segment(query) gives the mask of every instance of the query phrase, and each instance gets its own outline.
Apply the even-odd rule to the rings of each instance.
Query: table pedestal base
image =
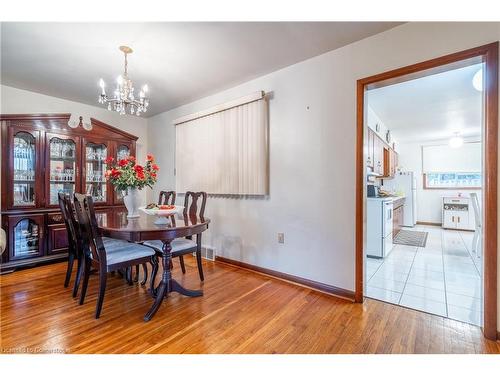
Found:
[[[157,288],[152,288],[151,293],[155,300],[152,307],[144,317],[144,321],[150,321],[159,308],[164,298],[167,298],[170,292],[177,292],[183,295],[191,297],[196,297],[203,296],[203,291],[199,290],[193,290],[187,289],[180,285],[176,280],[172,279],[170,268],[171,256],[171,246],[170,241],[164,241],[162,261],[163,270],[162,275],[162,279]]]

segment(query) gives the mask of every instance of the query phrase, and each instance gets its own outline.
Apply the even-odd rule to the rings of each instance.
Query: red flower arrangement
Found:
[[[156,180],[159,169],[152,154],[148,154],[145,166],[137,164],[135,157],[131,156],[127,158],[119,160],[116,163],[113,157],[108,157],[105,161],[107,168],[105,175],[107,179],[115,186],[116,190],[127,190],[129,187],[141,189],[146,186],[152,188]]]

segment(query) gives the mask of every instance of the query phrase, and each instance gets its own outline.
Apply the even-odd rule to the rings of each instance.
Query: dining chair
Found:
[[[174,239],[171,243],[172,248],[171,253],[172,258],[178,257],[180,262],[182,272],[186,273],[183,255],[196,253],[197,264],[200,280],[204,282],[204,277],[202,265],[201,250],[201,233],[196,235],[196,241],[192,240],[192,236],[188,236],[184,238],[180,238]],[[191,216],[203,218],[207,199],[207,192],[192,192],[188,191],[185,195],[183,216],[187,217]],[[157,255],[161,257],[163,256],[163,242],[159,240],[144,241],[144,245],[145,245],[155,249]],[[153,266],[150,283],[151,281],[152,290],[158,269],[158,266]],[[198,207],[198,202],[201,198],[201,203]]]
[[[470,193],[470,196],[474,212],[475,220],[475,230],[473,239],[472,244],[472,252],[476,253],[477,257],[480,257],[481,248],[480,241],[482,233],[482,219],[481,210],[479,205],[479,201],[477,193]]]
[[[175,205],[176,195],[176,191],[160,191],[159,194],[158,205]],[[144,276],[142,282],[141,280],[141,285],[144,285],[146,283],[148,274],[147,267],[143,264],[143,268]],[[136,275],[134,279],[135,282],[138,282],[139,272],[139,264],[136,267]],[[126,275],[127,280],[131,280],[131,269],[128,269]],[[131,281],[128,282],[131,283]]]
[[[82,273],[83,253],[80,244],[77,242],[79,237],[76,232],[77,228],[77,223],[75,219],[73,205],[71,201],[71,197],[67,194],[59,191],[58,196],[58,201],[67,232],[68,240],[68,262],[64,284],[64,288],[68,287],[70,281],[74,263],[77,259],[77,269],[75,282],[73,288],[73,297],[76,297],[77,294]]]
[[[175,205],[176,197],[176,192],[174,191],[160,191],[159,195],[158,204],[159,205]]]
[[[99,275],[99,289],[95,315],[95,319],[99,318],[102,308],[106,285],[107,277],[107,273],[150,262],[154,263],[153,259],[155,252],[146,246],[121,240],[113,241],[103,241],[98,226],[93,203],[92,197],[76,193],[74,195],[74,203],[77,216],[82,237],[82,247],[84,251],[84,266],[82,288],[80,299],[80,304],[84,303],[90,272],[90,267],[93,266],[98,269]]]

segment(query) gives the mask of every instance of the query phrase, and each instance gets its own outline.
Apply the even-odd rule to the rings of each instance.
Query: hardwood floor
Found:
[[[0,340],[2,354],[15,351],[34,352],[103,353],[500,353],[500,343],[484,339],[479,327],[368,299],[363,305],[353,303],[222,263],[204,262],[205,282],[200,284],[194,259],[186,259],[187,274],[183,277],[175,261],[174,277],[189,288],[203,287],[205,295],[200,298],[187,298],[174,293],[165,302],[151,322],[145,323],[142,319],[153,301],[141,285],[128,286],[119,276],[109,278],[101,319],[94,320],[94,313],[97,291],[97,276],[91,276],[86,303],[81,307],[71,296],[71,288],[63,288],[65,263],[53,264],[0,276],[1,298]]]

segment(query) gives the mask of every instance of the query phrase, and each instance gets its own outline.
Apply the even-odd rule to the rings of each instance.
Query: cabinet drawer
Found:
[[[51,213],[47,214],[47,219],[48,225],[60,224],[64,224],[64,219],[62,215],[62,213],[58,212],[56,213]]]
[[[66,228],[63,224],[62,226],[56,225],[58,226],[49,226],[48,230],[49,234],[49,248],[48,253],[53,254],[67,251],[69,242],[68,241],[68,236]]]

